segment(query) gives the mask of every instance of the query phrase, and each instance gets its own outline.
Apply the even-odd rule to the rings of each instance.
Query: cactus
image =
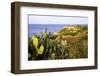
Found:
[[[64,40],[59,43],[59,40],[51,39],[52,37],[50,39],[50,36],[53,36],[49,33],[50,34],[46,34],[46,32],[44,32],[40,33],[44,36],[42,38],[37,36],[38,35],[34,35],[32,38],[32,43],[36,51],[36,55],[37,54],[35,58],[33,55],[32,59],[35,60],[33,59],[38,59],[38,55],[40,57],[41,55],[43,58],[44,60],[45,58],[48,59],[53,59],[51,60],[56,59],[63,59],[68,57],[66,56],[67,50],[67,42],[68,41]]]
[[[35,47],[36,49],[38,46],[38,38],[35,36],[32,37],[33,44]]]
[[[37,34],[34,34],[33,37],[29,38],[28,48],[29,50],[28,49],[29,53],[28,56],[29,60],[43,60],[47,59],[45,60],[51,59],[49,60],[58,59],[64,59],[79,58],[84,58],[88,57],[88,50],[87,52],[88,46],[87,34],[86,32],[85,36],[81,34],[81,29],[79,33],[80,34],[71,35],[71,33],[75,33],[68,30],[62,29],[64,30],[60,31],[60,35],[57,36],[50,32],[47,33],[47,29],[46,27],[45,32],[41,32]],[[87,27],[86,27],[82,29],[83,31],[87,32]],[[72,56],[74,57],[70,57],[70,54],[74,55]],[[67,34],[65,34],[66,32]],[[66,35],[68,34],[68,36]],[[84,32],[83,33],[84,35]],[[73,51],[74,50],[76,51]]]
[[[44,48],[44,47],[42,44],[38,50],[37,48],[38,52],[37,50],[38,54],[41,54],[39,55],[43,54]]]
[[[38,49],[38,43],[39,45],[38,40],[38,38],[35,36],[32,37],[33,47],[34,45],[37,52],[38,56],[39,55],[43,54],[44,48],[44,47],[41,43],[41,45]]]

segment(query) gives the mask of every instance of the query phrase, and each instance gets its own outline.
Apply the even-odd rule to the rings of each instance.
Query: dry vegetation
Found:
[[[48,35],[46,32],[43,32],[37,35],[35,33],[32,38],[29,38],[29,49],[28,47],[29,56],[28,54],[29,58],[27,59],[32,60],[46,60],[61,59],[70,59],[83,58],[87,58],[88,56],[88,30],[87,25],[75,25],[71,26],[66,26],[62,29],[59,31],[55,33],[50,33],[50,31]]]

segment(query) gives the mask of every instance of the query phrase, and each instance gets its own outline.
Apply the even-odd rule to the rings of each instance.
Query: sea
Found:
[[[37,34],[40,32],[45,32],[47,28],[47,33],[52,32],[57,32],[63,28],[65,26],[69,26],[70,25],[70,26],[74,24],[29,24],[28,25],[28,36],[31,37],[32,37],[34,33]]]
[[[37,34],[40,32],[45,32],[47,28],[47,33],[52,32],[57,32],[63,28],[65,26],[69,24],[28,24],[28,36],[31,37],[32,37],[34,33]]]

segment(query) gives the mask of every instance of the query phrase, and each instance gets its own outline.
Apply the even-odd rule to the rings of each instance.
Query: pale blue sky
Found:
[[[69,16],[71,17],[67,16],[69,17],[65,16],[49,16],[35,15],[30,15],[29,18],[29,24],[88,24],[88,18],[86,17],[73,17]]]

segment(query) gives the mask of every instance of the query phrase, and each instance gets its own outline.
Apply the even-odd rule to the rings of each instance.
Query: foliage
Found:
[[[88,31],[87,26],[81,26],[77,25],[75,26],[69,26],[65,28],[64,28],[58,32],[61,35],[55,35],[52,33],[51,32],[47,33],[47,28],[45,32],[40,32],[39,34],[35,34],[31,37],[33,38],[29,38],[28,45],[28,60],[47,60],[62,59],[66,59],[81,58],[87,58],[88,53],[87,48],[88,50],[88,45],[87,41],[88,43],[87,29]],[[71,29],[67,29],[70,27],[71,27]]]
[[[87,25],[80,26],[78,25],[75,25],[71,26],[67,26],[67,27],[60,30],[59,33],[63,35],[69,35],[73,36],[78,35],[78,34],[83,32],[86,31],[87,31]],[[69,29],[69,27],[70,27],[70,28]]]

